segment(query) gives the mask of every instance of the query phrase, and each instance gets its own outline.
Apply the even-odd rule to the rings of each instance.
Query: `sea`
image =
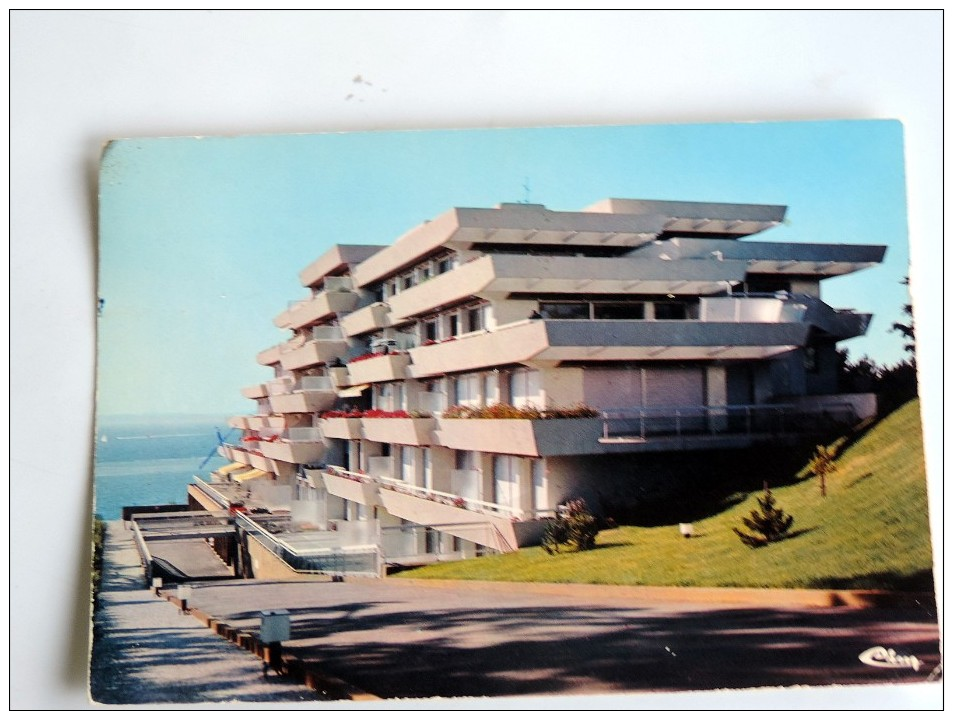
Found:
[[[221,440],[235,444],[241,433],[226,426],[226,416],[149,416],[134,416],[109,416],[101,418],[97,428],[94,466],[95,512],[106,520],[121,519],[122,506],[143,505],[181,504],[187,503],[187,486],[196,475],[208,482],[211,472],[229,462],[215,452]]]

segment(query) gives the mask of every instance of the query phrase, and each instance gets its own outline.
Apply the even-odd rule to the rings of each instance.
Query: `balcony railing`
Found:
[[[297,572],[356,576],[381,577],[383,569],[383,561],[379,546],[373,545],[331,547],[301,550],[271,532],[248,516],[238,513],[236,517],[236,524],[277,557],[286,563]]]
[[[511,518],[522,518],[524,511],[518,508],[470,498],[447,492],[416,486],[402,480],[389,477],[378,477],[382,485],[391,487],[399,492],[411,494],[420,498],[476,512]]]
[[[704,407],[640,408],[609,410],[602,412],[603,440],[640,438],[645,439],[655,436],[680,436],[736,434],[759,435],[774,435],[797,434],[823,431],[855,422],[858,418],[853,407],[848,403],[828,403],[809,408],[803,406],[786,404],[717,406]]]

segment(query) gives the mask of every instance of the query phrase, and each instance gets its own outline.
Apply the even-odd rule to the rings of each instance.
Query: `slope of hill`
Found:
[[[919,404],[915,399],[875,425],[840,452],[836,472],[828,477],[826,497],[821,495],[819,484],[806,465],[793,484],[773,489],[779,506],[794,516],[793,537],[759,549],[746,548],[732,530],[757,504],[758,491],[749,493],[743,501],[708,518],[694,521],[695,537],[682,539],[676,526],[641,527],[625,526],[600,532],[595,551],[549,555],[540,548],[525,549],[514,553],[435,565],[399,573],[403,577],[678,586],[718,586],[820,588],[870,588],[925,591],[933,589],[932,560]]]

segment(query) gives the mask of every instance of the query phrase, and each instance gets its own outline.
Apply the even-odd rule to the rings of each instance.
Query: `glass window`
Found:
[[[483,329],[483,310],[481,306],[477,308],[469,309],[466,314],[468,329],[469,332],[477,331]]]
[[[590,305],[586,303],[552,302],[544,302],[540,304],[541,313],[544,317],[550,319],[590,319]]]
[[[644,303],[593,303],[594,318],[599,319],[640,320],[645,318],[645,307]]]
[[[686,304],[682,302],[671,301],[665,302],[655,302],[654,307],[656,320],[683,320],[687,318],[687,313]]]

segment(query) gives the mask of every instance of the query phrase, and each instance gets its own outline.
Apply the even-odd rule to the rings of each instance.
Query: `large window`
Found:
[[[590,319],[590,305],[586,303],[558,302],[540,302],[541,313],[545,318],[552,319]]]
[[[676,301],[670,301],[666,302],[654,302],[655,320],[683,320],[687,318],[687,309],[685,303]]]
[[[639,302],[635,303],[593,303],[593,318],[598,319],[640,320],[645,318],[645,307],[644,303]]]
[[[539,406],[540,387],[539,372],[531,370],[518,370],[510,373],[509,379],[510,391],[510,403],[517,407],[521,407],[529,405]]]

